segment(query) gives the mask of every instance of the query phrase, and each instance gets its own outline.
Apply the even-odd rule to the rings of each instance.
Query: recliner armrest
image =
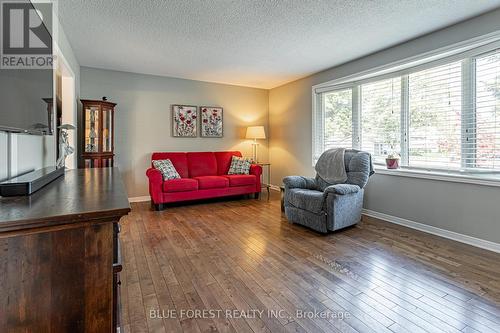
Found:
[[[343,195],[356,193],[360,191],[361,188],[357,185],[347,184],[335,184],[337,185],[332,185],[325,188],[324,193],[326,194],[331,193],[339,195]]]
[[[288,176],[284,178],[283,177],[283,182],[286,187],[289,188],[293,188],[312,189],[317,189],[316,182],[314,178],[299,176]]]

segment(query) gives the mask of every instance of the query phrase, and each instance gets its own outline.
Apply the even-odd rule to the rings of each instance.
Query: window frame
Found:
[[[500,32],[459,43],[414,57],[409,58],[365,71],[312,86],[312,166],[316,163],[318,130],[316,124],[318,116],[324,117],[322,106],[322,94],[341,89],[351,88],[353,92],[352,136],[354,149],[360,149],[361,139],[361,85],[367,83],[401,76],[401,161],[402,167],[400,173],[406,170],[426,174],[430,173],[456,175],[462,178],[474,178],[478,175],[492,175],[495,180],[500,180],[500,170],[483,170],[474,168],[469,158],[462,158],[461,169],[456,171],[445,169],[409,167],[408,162],[409,142],[407,137],[409,132],[409,84],[408,77],[412,73],[457,61],[462,61],[462,124],[461,128],[462,140],[461,144],[462,156],[468,156],[469,152],[464,152],[466,133],[474,124],[474,120],[468,123],[463,119],[475,119],[475,63],[476,59],[494,52],[500,48]]]

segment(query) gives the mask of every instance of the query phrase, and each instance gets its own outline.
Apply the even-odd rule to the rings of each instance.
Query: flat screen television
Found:
[[[5,69],[5,67],[0,68],[0,131],[34,134],[39,135],[53,135],[54,119],[54,71],[52,63],[50,66],[44,66],[44,69],[27,69],[11,68]],[[42,22],[39,29],[45,29],[44,34],[48,37],[50,44],[50,50],[52,50],[52,42],[51,29],[47,29],[46,24]],[[34,8],[32,3],[27,0],[21,2]]]

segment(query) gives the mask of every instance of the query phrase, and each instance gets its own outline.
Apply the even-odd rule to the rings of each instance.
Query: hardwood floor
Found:
[[[123,219],[121,237],[124,262],[121,290],[123,331],[129,332],[401,332],[500,332],[500,255],[410,229],[365,217],[358,226],[324,236],[299,226],[289,224],[281,214],[278,194],[274,193],[271,200],[234,200],[170,208],[162,212],[152,212],[148,203],[133,204],[132,214]]]

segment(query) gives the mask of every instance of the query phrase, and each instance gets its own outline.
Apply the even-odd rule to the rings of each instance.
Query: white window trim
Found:
[[[322,93],[352,87],[353,91],[353,97],[360,98],[359,89],[355,88],[367,82],[398,76],[402,76],[402,95],[404,90],[408,88],[407,75],[411,72],[422,70],[465,58],[476,57],[492,50],[500,48],[500,30],[487,35],[455,44],[429,52],[364,71],[312,86],[312,117],[313,121],[312,140],[312,166],[315,166],[315,143],[316,138],[315,123],[318,112],[317,108],[321,106],[321,100]],[[420,170],[416,168],[405,167],[405,169],[389,170],[379,166],[375,169],[381,174],[418,178],[495,186],[500,186],[500,174],[498,177],[485,173],[483,177],[473,174],[466,174],[462,172],[448,172],[444,170]],[[355,117],[361,117],[361,111],[353,106],[353,148],[359,148],[359,139],[361,134],[360,121],[355,122]],[[407,112],[403,112],[401,122],[402,144],[408,145],[407,135],[408,125]],[[406,97],[402,96],[402,108],[408,109],[408,102]],[[403,154],[401,162],[407,161],[408,157]],[[464,96],[470,100],[475,96]],[[404,148],[403,153],[409,150]],[[359,125],[355,128],[354,123]],[[358,90],[355,95],[354,90]]]
[[[444,171],[430,170],[421,170],[409,168],[401,168],[392,170],[380,165],[374,165],[375,174],[414,178],[443,181],[461,183],[480,185],[489,186],[500,187],[500,174],[496,177],[487,174],[483,177],[473,174],[448,173]]]

